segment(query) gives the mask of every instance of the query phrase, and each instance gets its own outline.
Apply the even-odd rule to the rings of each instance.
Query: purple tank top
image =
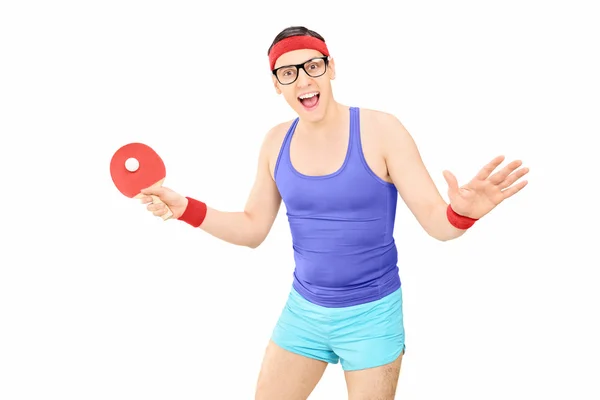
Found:
[[[397,264],[398,256],[393,234],[398,193],[394,185],[381,179],[374,174],[365,161],[362,149],[359,124],[360,110],[354,107],[350,109],[350,138],[345,160],[338,171],[324,176],[307,176],[296,170],[290,161],[290,143],[299,119],[294,120],[286,135],[280,150],[274,173],[276,183],[285,205],[292,236],[295,264],[293,287],[302,296],[312,303],[327,307],[345,307],[378,300],[398,289],[401,285]]]

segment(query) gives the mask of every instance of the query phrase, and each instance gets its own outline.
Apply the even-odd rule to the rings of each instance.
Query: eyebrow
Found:
[[[287,67],[295,66],[304,64],[315,59],[320,58],[325,56],[314,56],[316,57],[312,57],[309,59],[297,64],[293,64],[283,65],[274,69],[277,69]]]

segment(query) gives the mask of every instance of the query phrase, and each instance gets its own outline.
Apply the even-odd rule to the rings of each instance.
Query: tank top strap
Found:
[[[360,109],[357,107],[350,107],[350,136],[349,140],[351,141],[350,151],[351,151],[350,157],[352,158],[359,157],[360,159],[362,144],[361,146],[360,123]]]
[[[277,179],[278,171],[280,166],[291,166],[290,153],[289,149],[292,137],[297,125],[299,121],[299,118],[296,118],[292,123],[285,136],[279,152],[278,156],[274,170],[274,178]]]

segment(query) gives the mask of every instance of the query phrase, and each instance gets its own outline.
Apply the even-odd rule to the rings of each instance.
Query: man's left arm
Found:
[[[527,168],[516,170],[521,165],[521,161],[513,161],[496,173],[492,173],[505,157],[497,157],[481,169],[477,175],[466,185],[459,187],[456,178],[448,171],[444,171],[444,176],[448,185],[449,204],[443,199],[424,164],[415,142],[410,134],[396,117],[384,113],[381,123],[384,156],[389,175],[402,198],[419,223],[430,236],[441,241],[445,241],[457,238],[464,234],[467,229],[501,202],[523,188],[527,184],[525,180],[513,185],[517,180],[528,172]]]

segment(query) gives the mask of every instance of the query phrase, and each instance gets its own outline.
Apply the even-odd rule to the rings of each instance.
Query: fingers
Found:
[[[489,177],[489,181],[494,185],[498,185],[504,181],[510,174],[522,165],[522,160],[515,160],[508,164],[503,168],[499,171]]]
[[[507,177],[498,183],[499,188],[501,189],[505,189],[512,185],[518,180],[524,176],[529,172],[529,168],[522,168],[512,173]]]
[[[143,204],[153,203],[151,202],[153,201],[151,196],[144,196],[140,198],[140,202]]]
[[[162,203],[152,203],[147,205],[149,206],[146,207],[148,211],[152,212],[154,216],[161,216],[165,214],[168,210],[165,204],[161,202]]]
[[[476,179],[483,180],[487,179],[494,170],[504,161],[505,157],[503,156],[498,156],[491,161],[480,170],[476,176]]]
[[[175,194],[175,197],[173,191],[167,188],[160,186],[154,186],[141,190],[140,202],[147,205],[147,210],[151,212],[154,216],[163,217],[163,220],[167,220],[166,215],[171,213],[169,217],[173,215],[170,207],[165,204],[165,201],[170,202],[175,201],[177,203],[179,195]]]
[[[153,197],[160,198],[168,193],[168,189],[164,187],[160,186],[154,186],[156,187],[151,187],[140,190],[142,195],[140,198],[140,202],[143,204],[147,204],[153,202]]]
[[[520,182],[515,185],[508,188],[502,191],[504,198],[505,199],[506,199],[512,196],[517,193],[525,187],[528,183],[529,182],[525,180]]]

